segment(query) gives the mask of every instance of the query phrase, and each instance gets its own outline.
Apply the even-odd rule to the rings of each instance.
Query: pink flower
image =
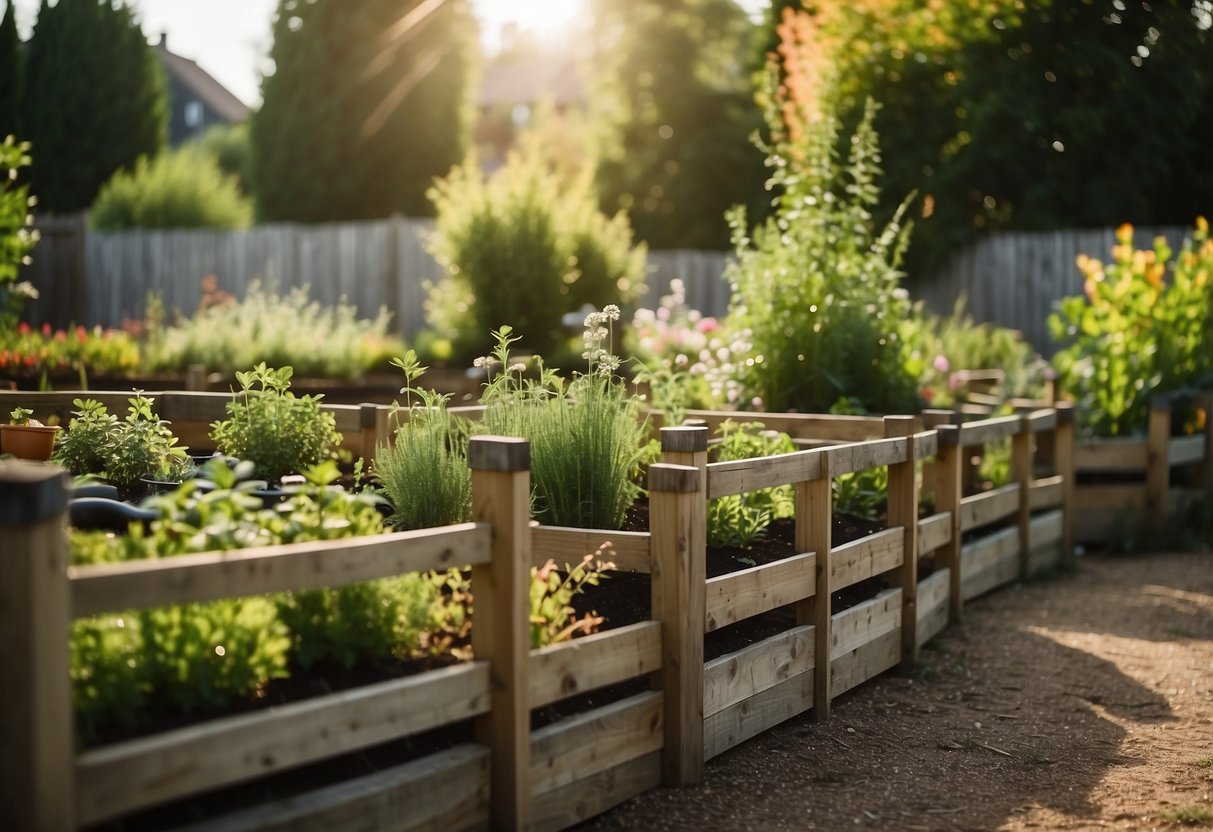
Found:
[[[701,333],[709,333],[719,329],[719,321],[714,317],[705,317],[696,324],[696,329]]]
[[[940,354],[935,357],[933,364],[934,368],[940,373],[947,373],[950,369],[950,363],[944,355]]]

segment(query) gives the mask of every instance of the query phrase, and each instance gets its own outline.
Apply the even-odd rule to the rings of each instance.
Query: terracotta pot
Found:
[[[0,452],[29,460],[48,460],[52,453],[56,435],[61,428],[57,426],[41,426],[2,424],[0,428]]]

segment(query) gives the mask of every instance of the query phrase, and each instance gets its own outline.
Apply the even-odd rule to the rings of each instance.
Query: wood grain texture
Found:
[[[933,551],[950,542],[952,529],[952,518],[950,512],[938,512],[932,516],[919,520],[918,539],[918,552],[919,556]]]
[[[703,630],[709,632],[770,610],[808,598],[816,592],[815,568],[818,560],[816,553],[806,553],[770,563],[723,575],[707,580]]]
[[[916,636],[920,647],[945,630],[948,623],[949,591],[950,577],[946,568],[935,572],[918,583],[918,628]]]
[[[534,566],[541,566],[551,559],[559,565],[575,564],[586,554],[596,552],[601,544],[610,543],[611,551],[608,556],[617,571],[644,573],[650,572],[651,552],[651,536],[649,532],[593,530],[537,525],[532,528],[532,561]]]
[[[607,810],[661,783],[662,756],[660,752],[654,752],[583,778],[568,786],[535,796],[531,805],[531,813],[524,828],[529,832],[553,832],[573,826]]]
[[[859,582],[901,566],[904,560],[904,529],[899,525],[836,547],[830,554],[830,584],[832,591],[838,591]]]
[[[969,531],[1018,514],[1020,501],[1020,483],[1010,483],[1001,487],[986,492],[965,497],[960,502],[961,531]]]
[[[814,675],[811,670],[796,674],[757,694],[719,711],[704,721],[704,748],[705,758],[710,759],[776,725],[814,707]]]
[[[529,660],[529,705],[532,709],[542,707],[564,698],[655,671],[661,668],[661,623],[656,621],[646,621],[602,632],[532,651]]]
[[[962,550],[963,593],[965,602],[1019,578],[1020,573],[1019,556],[1019,531],[1017,527],[1010,527],[994,533],[971,543],[965,544]]]
[[[802,625],[750,645],[743,649],[712,660],[705,667],[705,688],[704,709],[706,719],[724,710],[738,704],[786,680],[813,670],[815,650],[813,626]]]
[[[822,476],[826,449],[817,449],[794,452],[777,456],[713,463],[707,465],[708,477],[707,495],[709,499],[804,481],[817,479]]]

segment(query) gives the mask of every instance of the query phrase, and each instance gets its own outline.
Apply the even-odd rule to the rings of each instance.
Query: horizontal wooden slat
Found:
[[[532,528],[532,553],[534,565],[541,566],[551,559],[560,567],[577,564],[585,554],[594,553],[601,544],[610,542],[612,551],[607,555],[617,571],[630,571],[647,574],[650,570],[651,536],[649,532],[604,531],[539,525]]]
[[[489,790],[489,750],[481,745],[463,744],[424,758],[334,785],[263,804],[211,820],[177,828],[176,832],[352,832],[408,831],[426,829],[464,829],[487,826]]]
[[[1029,569],[1031,573],[1050,568],[1056,565],[1064,554],[1061,547],[1064,528],[1063,515],[1060,510],[1054,510],[1032,518],[1029,532],[1030,538]]]
[[[1034,433],[1045,432],[1054,430],[1057,425],[1057,414],[1056,410],[1050,408],[1048,409],[1036,410],[1028,415],[1028,422],[1030,431]]]
[[[814,703],[814,673],[810,670],[792,676],[753,696],[728,707],[706,718],[704,722],[704,759],[710,759],[780,723],[811,709]]]
[[[105,612],[205,601],[275,592],[334,587],[393,575],[487,563],[491,557],[490,544],[491,527],[487,524],[466,523],[453,526],[330,541],[313,542],[177,556],[170,558],[76,567],[69,570],[75,618]]]
[[[882,591],[872,598],[832,616],[830,657],[832,661],[876,639],[893,629],[900,627],[902,592],[900,588],[890,588]]]
[[[916,433],[914,436],[914,453],[916,461],[931,458],[938,455],[939,439],[938,431],[933,430]]]
[[[1022,429],[1022,422],[1019,416],[1013,415],[962,423],[960,434],[960,443],[962,447],[969,447],[984,444],[1013,436],[1019,434]]]
[[[1116,485],[1080,485],[1075,489],[1074,508],[1076,516],[1088,511],[1109,509],[1119,511],[1144,509],[1146,502],[1146,493],[1144,484],[1120,484]]]
[[[1168,466],[1174,466],[1188,464],[1201,461],[1205,458],[1205,437],[1201,435],[1172,438],[1168,444]]]
[[[1145,439],[1097,439],[1078,442],[1075,448],[1075,470],[1081,472],[1137,471],[1143,474],[1148,464],[1148,449]]]
[[[919,520],[919,526],[917,542],[918,554],[922,555],[933,551],[951,541],[951,512],[947,511],[934,514],[930,517]]]
[[[542,728],[532,734],[530,786],[533,794],[539,794],[568,785],[580,779],[614,767],[663,748],[663,694],[659,691],[648,691]]]
[[[833,549],[830,558],[830,587],[832,591],[837,591],[900,566],[903,562],[905,530],[900,525],[844,544]]]
[[[1065,480],[1063,475],[1056,475],[1051,477],[1037,479],[1031,485],[1029,495],[1030,507],[1031,511],[1037,511],[1061,505],[1064,499]]]
[[[77,807],[80,824],[93,823],[165,801],[295,767],[406,736],[485,713],[489,706],[489,668],[486,662],[475,662],[247,714],[226,718],[82,753],[77,759]]]
[[[746,700],[794,676],[813,670],[815,648],[812,625],[804,625],[775,635],[735,652],[710,661],[704,666],[704,714],[705,718]]]
[[[836,659],[832,662],[831,698],[834,698],[890,669],[900,664],[901,642],[901,631],[899,626],[894,629],[877,637],[851,652]]]
[[[541,707],[564,698],[655,671],[661,667],[661,623],[653,621],[645,621],[542,648],[531,652],[528,665],[529,705],[532,709]]]
[[[759,421],[768,429],[786,433],[795,439],[813,439],[846,442],[857,442],[883,437],[883,419],[879,417],[823,414],[726,413],[719,411],[691,410],[686,412],[686,419],[702,419],[713,434],[723,421],[730,419],[735,422]]]
[[[916,615],[917,622],[916,637],[919,648],[947,628],[949,616],[950,569],[944,568],[936,571],[918,583]]]
[[[1019,527],[1010,527],[963,546],[961,556],[962,594],[965,601],[984,594],[998,587],[1017,579],[1019,575]]]
[[[961,531],[968,531],[1016,514],[1018,510],[1021,489],[1019,483],[1011,483],[996,489],[963,498],[961,502]]]
[[[555,832],[578,824],[660,784],[661,780],[661,752],[653,752],[644,756],[583,778],[568,786],[532,797],[528,822],[526,828],[530,832]]]
[[[800,451],[776,456],[712,463],[708,465],[708,479],[707,494],[710,499],[772,487],[819,479],[823,473],[822,460],[826,451],[820,449]]]
[[[836,477],[845,474],[877,467],[905,462],[907,454],[907,440],[903,437],[899,437],[830,447],[824,451],[828,456],[829,476]]]
[[[767,611],[795,602],[813,595],[815,591],[815,575],[816,553],[806,553],[782,560],[709,579],[706,588],[705,632],[709,632]]]

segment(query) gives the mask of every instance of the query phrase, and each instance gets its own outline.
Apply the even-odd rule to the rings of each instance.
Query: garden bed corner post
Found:
[[[1170,466],[1169,448],[1172,402],[1170,397],[1164,395],[1151,398],[1148,417],[1147,440],[1146,527],[1153,532],[1164,532],[1168,519]]]
[[[57,832],[74,828],[75,821],[74,747],[69,645],[71,615],[68,570],[69,555],[66,531],[67,473],[55,466],[14,462],[0,462],[0,606],[0,665],[10,677],[0,707],[0,813],[8,819],[4,829],[16,832]]]
[[[1073,513],[1075,502],[1076,473],[1075,462],[1075,408],[1072,402],[1058,402],[1054,405],[1057,415],[1057,421],[1053,436],[1052,456],[1054,473],[1063,477],[1062,506],[1062,560],[1072,559],[1074,555],[1074,528]]]
[[[1033,451],[1034,435],[1031,428],[1030,413],[1019,413],[1018,432],[1012,438],[1011,461],[1011,479],[1019,485],[1019,500],[1016,515],[1019,548],[1018,552],[1020,580],[1026,580],[1030,577],[1032,544],[1031,535],[1031,491],[1034,478],[1034,455]]]
[[[796,604],[795,610],[797,626],[812,625],[814,629],[814,671],[811,675],[813,689],[813,717],[815,721],[826,721],[830,718],[832,698],[832,621],[830,556],[832,544],[832,481],[828,452],[824,449],[816,453],[820,468],[817,478],[796,483],[794,545],[799,553],[815,552],[814,594]],[[806,674],[806,684],[811,676]]]
[[[704,773],[704,642],[706,595],[706,502],[702,499],[700,481],[705,473],[696,467],[661,463],[649,467],[650,527],[652,538],[651,603],[653,619],[662,622],[662,665],[653,682],[663,693],[664,745],[662,755],[662,782],[667,785],[692,785],[701,781]]]
[[[468,457],[472,472],[473,520],[492,525],[492,558],[489,564],[472,567],[472,587],[475,598],[472,643],[474,658],[489,662],[492,685],[490,710],[476,721],[476,740],[491,749],[490,802],[491,828],[505,832],[516,832],[526,826],[529,810],[530,786],[530,712],[526,671],[529,654],[529,590],[531,561],[530,496],[530,447],[525,439],[482,436],[470,439]]]
[[[916,461],[915,438],[916,418],[911,416],[885,416],[884,431],[886,437],[904,437],[906,442],[906,461],[888,466],[888,527],[903,526],[903,555],[897,578],[902,594],[902,669],[908,670],[913,668],[918,656],[917,632],[918,542],[918,509],[919,493]]]

